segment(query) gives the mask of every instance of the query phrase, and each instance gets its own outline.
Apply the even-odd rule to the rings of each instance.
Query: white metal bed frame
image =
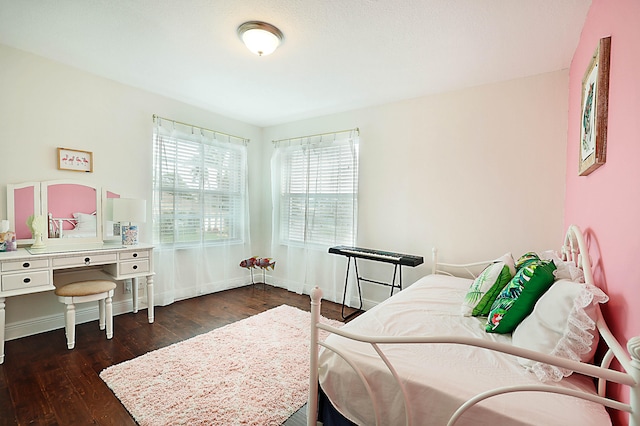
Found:
[[[357,374],[366,390],[372,403],[376,420],[376,426],[380,424],[379,408],[375,404],[371,389],[360,369],[349,358],[347,354],[319,340],[317,332],[321,329],[357,341],[371,344],[391,373],[402,392],[407,426],[412,424],[406,389],[393,366],[379,346],[385,344],[399,344],[440,343],[470,345],[522,357],[568,369],[597,379],[597,395],[543,384],[501,387],[481,393],[470,399],[458,408],[449,420],[448,425],[452,425],[471,407],[487,398],[508,393],[537,391],[563,394],[591,401],[607,407],[629,413],[629,426],[640,426],[640,336],[632,337],[627,344],[627,352],[612,334],[600,312],[596,321],[596,326],[602,339],[608,348],[600,364],[596,365],[575,361],[484,339],[449,336],[426,336],[404,337],[364,336],[342,330],[320,323],[320,314],[322,291],[316,286],[311,293],[311,348],[323,347],[334,352],[350,365]],[[577,225],[571,225],[567,231],[562,249],[562,258],[573,262],[583,269],[586,283],[594,284],[588,252],[582,233]],[[315,426],[318,407],[318,350],[310,350],[310,375],[307,426]],[[452,274],[439,268],[462,268],[474,278],[473,269],[491,262],[480,262],[465,264],[437,263],[437,253],[434,249],[432,269],[432,273]],[[629,386],[630,391],[629,404],[605,396],[607,381]],[[610,364],[615,357],[626,372],[621,372],[610,369]]]
[[[52,214],[48,212],[49,234],[49,238],[63,238],[64,234],[64,224],[67,223],[71,224],[74,229],[77,225],[77,219],[72,217],[68,218],[54,218]]]
[[[52,213],[48,213],[49,234],[49,238],[65,238],[64,224],[71,224],[73,230],[78,226],[78,219],[74,217],[60,218],[55,218]],[[90,214],[95,216],[96,212]]]

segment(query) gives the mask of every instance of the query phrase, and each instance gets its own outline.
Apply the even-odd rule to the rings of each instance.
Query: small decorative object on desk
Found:
[[[32,234],[34,238],[34,242],[31,247],[34,248],[42,248],[46,247],[43,240],[43,234],[47,228],[47,218],[42,215],[31,215],[27,220],[27,225],[31,230]]]
[[[0,252],[11,251],[17,250],[17,244],[15,234],[16,233],[8,230],[10,225],[8,220],[2,220],[0,223]]]
[[[121,225],[122,243],[124,245],[138,245],[138,225]]]

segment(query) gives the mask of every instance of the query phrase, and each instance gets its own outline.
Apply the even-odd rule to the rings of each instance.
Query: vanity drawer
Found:
[[[54,258],[53,261],[53,267],[63,267],[82,266],[86,266],[102,264],[115,263],[117,259],[115,258],[117,257],[116,253],[111,253],[107,254],[102,254],[82,255],[66,257]]]
[[[49,259],[39,259],[35,260],[27,260],[7,262],[2,262],[2,272],[18,271],[36,269],[45,268],[49,268]]]
[[[49,271],[33,271],[33,272],[10,274],[3,275],[1,281],[2,291],[5,291],[43,286],[51,285]]]
[[[137,252],[130,252],[120,253],[120,260],[132,260],[144,258],[148,258],[149,256],[149,252],[147,251],[141,251]]]
[[[120,273],[123,275],[128,275],[132,274],[148,272],[149,270],[149,262],[147,259],[143,259],[139,261],[129,261],[120,263]]]

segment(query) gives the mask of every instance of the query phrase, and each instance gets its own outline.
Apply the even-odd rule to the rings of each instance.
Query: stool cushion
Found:
[[[55,289],[55,294],[59,296],[70,297],[87,296],[107,292],[116,288],[116,283],[105,280],[91,280],[87,281],[83,281],[71,283]]]

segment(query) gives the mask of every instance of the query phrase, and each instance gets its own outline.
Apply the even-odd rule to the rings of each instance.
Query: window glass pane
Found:
[[[358,142],[354,140],[314,146],[310,145],[294,146],[282,148],[281,162],[280,199],[280,241],[285,244],[289,243],[298,244],[307,243],[312,244],[329,245],[342,244],[351,245],[355,244],[357,204]]]
[[[154,134],[154,195],[157,201],[154,205],[154,225],[159,243],[190,244],[224,242],[243,242],[243,234],[245,217],[244,206],[246,170],[246,149],[230,143],[220,143]]]

